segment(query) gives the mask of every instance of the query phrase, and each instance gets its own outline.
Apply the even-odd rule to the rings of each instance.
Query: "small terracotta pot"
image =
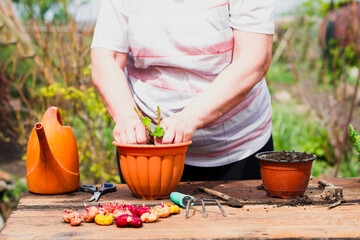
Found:
[[[121,168],[125,181],[133,193],[138,197],[144,199],[157,199],[168,198],[171,192],[173,192],[179,183],[184,169],[185,155],[188,147],[191,143],[191,141],[183,143],[177,144],[145,145],[121,144],[114,142],[112,143],[116,146],[119,153],[119,159]]]
[[[261,175],[263,184],[265,190],[269,196],[285,198],[294,198],[303,195],[307,188],[309,182],[311,171],[313,161],[316,159],[316,155],[310,153],[306,153],[307,156],[306,159],[292,160],[293,161],[285,160],[276,160],[268,158],[268,154],[277,153],[276,151],[272,151],[268,152],[264,152],[256,154],[256,158],[259,159]],[[290,154],[295,154],[299,152],[284,152]]]

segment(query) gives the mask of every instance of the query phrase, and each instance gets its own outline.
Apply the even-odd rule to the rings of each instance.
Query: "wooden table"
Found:
[[[326,179],[334,184],[344,187],[344,199],[353,205],[342,204],[329,210],[321,196],[323,191],[319,186],[316,179],[311,181],[305,194],[317,205],[290,206],[295,204],[294,200],[267,197],[263,189],[258,189],[262,181],[205,182],[181,183],[175,191],[193,195],[195,197],[214,198],[197,190],[198,185],[208,187],[238,198],[245,199],[247,203],[243,208],[233,208],[228,206],[222,201],[227,217],[223,217],[217,205],[205,205],[209,217],[203,218],[201,207],[197,205],[190,207],[189,218],[185,219],[185,209],[181,210],[180,214],[161,219],[154,223],[147,223],[141,228],[117,228],[115,224],[108,226],[100,226],[94,223],[83,223],[77,227],[73,227],[62,221],[63,208],[72,208],[82,213],[84,212],[83,201],[91,198],[89,193],[80,192],[58,195],[38,195],[26,192],[21,199],[18,205],[18,209],[12,213],[1,233],[1,238],[6,239],[222,239],[243,238],[248,239],[293,238],[360,238],[360,205],[354,205],[360,202],[360,178],[345,178],[341,179]],[[117,191],[103,196],[99,199],[100,203],[115,201],[136,204],[143,204],[152,205],[159,204],[162,200],[142,200],[134,197],[127,185],[117,185]],[[172,202],[169,198],[163,202]]]

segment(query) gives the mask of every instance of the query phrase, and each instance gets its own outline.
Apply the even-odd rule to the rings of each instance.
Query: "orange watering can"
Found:
[[[28,141],[27,150],[27,182],[29,191],[34,193],[43,194],[58,194],[72,192],[78,189],[80,180],[78,151],[75,137],[70,127],[62,125],[62,121],[58,107],[51,107],[47,109],[40,122],[36,123],[33,128]]]

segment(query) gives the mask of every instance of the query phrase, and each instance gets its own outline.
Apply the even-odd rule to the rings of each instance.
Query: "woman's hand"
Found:
[[[116,124],[113,130],[113,136],[116,142],[124,144],[145,144],[147,143],[148,135],[146,130],[143,124],[140,119],[138,117],[134,118],[127,118],[116,121]]]
[[[191,118],[184,115],[183,113],[179,112],[167,118],[165,118],[161,121],[160,126],[164,127],[165,133],[161,140],[160,138],[160,143],[157,139],[156,143],[168,144],[175,143],[180,143],[190,141],[196,129],[196,127],[195,123],[191,121]]]
[[[145,128],[134,110],[136,105],[133,99],[124,70],[127,61],[128,53],[116,52],[111,50],[100,48],[94,48],[91,50],[92,70],[92,79],[95,86],[98,90],[105,106],[111,117],[116,124],[113,133],[114,140],[119,143],[134,144],[145,144],[147,141],[147,137]]]

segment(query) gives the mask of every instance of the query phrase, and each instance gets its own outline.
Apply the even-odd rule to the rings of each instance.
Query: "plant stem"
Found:
[[[142,114],[140,113],[136,107],[134,107],[134,109],[141,120],[142,117]]]
[[[139,117],[142,122],[143,115],[142,117],[141,111],[140,113],[136,107],[134,107],[134,109]],[[146,129],[149,133],[149,134],[152,138],[153,134],[149,126],[145,125],[144,125]]]
[[[158,117],[157,121],[158,119],[158,126],[160,126],[161,116],[160,108],[161,107],[157,106],[157,111],[158,115],[157,119]]]

